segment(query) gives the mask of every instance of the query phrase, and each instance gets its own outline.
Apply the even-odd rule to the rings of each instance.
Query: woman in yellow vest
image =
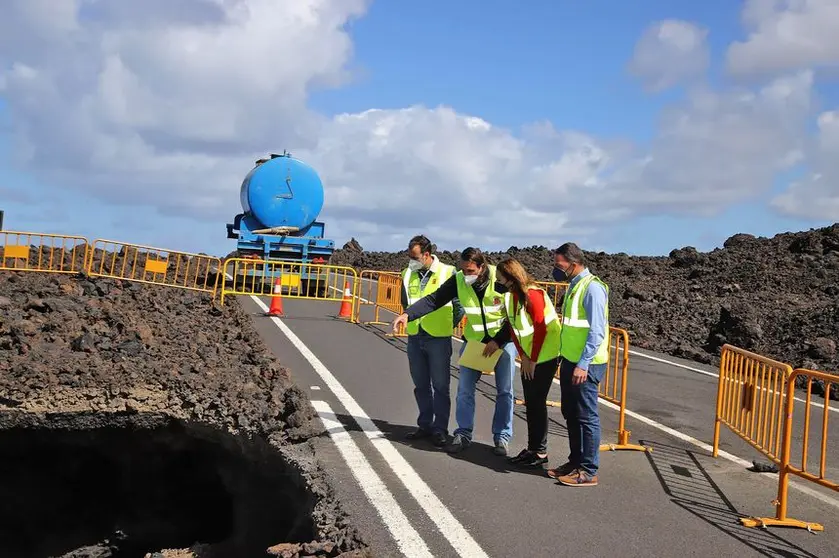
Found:
[[[393,323],[394,330],[441,308],[456,297],[464,309],[466,320],[463,331],[464,340],[485,344],[484,355],[489,356],[500,350],[501,354],[493,369],[496,388],[496,400],[492,423],[494,445],[493,452],[500,456],[507,456],[509,443],[513,435],[513,416],[514,408],[513,385],[516,349],[510,339],[510,329],[503,315],[503,300],[505,289],[496,279],[496,268],[487,261],[485,255],[477,248],[469,247],[462,252],[459,271],[440,286],[438,290],[425,296],[407,308]],[[457,424],[452,441],[445,449],[450,453],[460,452],[471,445],[474,425],[476,384],[482,372],[461,365],[457,391],[455,417]],[[466,344],[462,344],[460,349],[462,354]]]
[[[508,322],[512,330],[512,338],[521,360],[521,377],[524,395],[528,428],[528,446],[509,460],[514,463],[527,467],[541,467],[548,462],[547,445],[548,417],[546,400],[558,367],[559,359],[559,343],[561,326],[554,304],[544,289],[538,287],[519,261],[511,257],[497,265],[497,280],[509,290],[505,295],[505,306]]]

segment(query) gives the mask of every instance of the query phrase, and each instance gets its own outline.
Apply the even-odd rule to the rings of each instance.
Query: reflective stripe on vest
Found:
[[[609,327],[608,286],[601,280],[592,274],[581,278],[571,291],[566,291],[563,304],[563,312],[560,347],[561,355],[564,359],[573,362],[578,362],[583,352],[590,327],[590,324],[583,305],[583,297],[592,281],[597,281],[606,289],[607,297],[605,309],[606,329],[605,336],[593,359],[591,364],[600,364],[608,362],[609,356]]]
[[[413,304],[425,296],[439,289],[442,284],[453,275],[455,268],[441,262],[433,255],[434,261],[429,270],[429,276],[424,288],[421,285],[419,274],[414,272],[407,268],[403,271],[402,278],[409,305]],[[451,337],[454,332],[453,318],[454,314],[453,305],[451,301],[442,307],[416,320],[410,321],[406,326],[406,334],[415,335],[419,333],[420,325],[425,332],[434,337]]]
[[[483,303],[484,315],[486,322],[486,331],[490,337],[495,336],[504,324],[504,314],[503,310],[504,304],[503,296],[495,290],[496,272],[495,266],[488,264],[489,277],[488,284],[482,301],[479,300],[477,294],[472,286],[466,284],[462,270],[457,272],[456,276],[459,300],[464,309],[465,315],[467,321],[463,331],[463,336],[468,340],[481,341],[484,337],[484,325],[481,316],[481,302]]]
[[[553,303],[544,289],[532,285],[528,290],[537,290],[542,293],[545,305],[544,314],[544,319],[547,331],[542,346],[538,355],[532,355],[533,336],[535,329],[524,305],[520,303],[518,312],[514,312],[512,293],[505,293],[505,309],[507,313],[509,323],[515,332],[522,350],[536,364],[559,357],[559,348],[561,325]]]

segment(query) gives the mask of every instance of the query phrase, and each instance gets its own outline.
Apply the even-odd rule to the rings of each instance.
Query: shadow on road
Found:
[[[381,431],[385,438],[393,443],[413,448],[418,450],[448,455],[453,459],[463,460],[502,473],[518,473],[544,476],[547,467],[525,468],[509,463],[506,457],[498,456],[492,452],[493,447],[487,444],[475,441],[465,450],[457,454],[447,454],[444,449],[434,446],[429,439],[413,440],[406,439],[406,435],[415,430],[415,426],[392,424],[385,420],[371,419],[377,428]],[[337,419],[343,424],[345,430],[349,432],[364,432],[352,416],[344,414],[336,414]],[[511,447],[510,451],[512,455],[519,452]],[[320,437],[327,438],[329,433],[323,432]]]
[[[648,443],[656,449],[646,454],[666,494],[671,497],[673,503],[765,556],[773,558],[805,557],[816,558],[813,554],[782,538],[770,530],[743,527],[739,522],[740,514],[704,469],[692,451],[658,442],[638,441],[642,444]]]

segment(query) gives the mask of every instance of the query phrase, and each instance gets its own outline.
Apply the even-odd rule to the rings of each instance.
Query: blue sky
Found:
[[[324,119],[375,108],[397,110],[418,104],[431,109],[443,104],[461,114],[476,116],[517,137],[530,122],[550,121],[556,129],[579,131],[604,141],[629,141],[643,151],[658,134],[662,110],[684,101],[689,85],[680,85],[658,93],[649,92],[627,69],[637,42],[648,26],[663,20],[683,20],[708,30],[707,43],[712,63],[702,82],[711,89],[762,87],[768,77],[733,76],[723,67],[729,44],[749,38],[741,22],[742,3],[721,0],[620,2],[596,0],[586,2],[532,1],[517,8],[510,2],[466,0],[455,3],[434,0],[418,3],[376,1],[347,26],[354,50],[346,65],[352,72],[352,81],[340,87],[314,90],[305,103]],[[6,209],[6,229],[79,234],[223,254],[235,247],[225,236],[225,225],[238,211],[239,180],[249,171],[252,157],[236,154],[240,178],[213,187],[219,198],[210,217],[191,213],[187,205],[181,218],[161,215],[159,197],[143,198],[142,186],[124,200],[101,193],[133,188],[112,173],[97,188],[85,189],[81,163],[72,178],[65,172],[42,172],[38,164],[15,159],[13,146],[22,139],[20,126],[32,113],[15,113],[21,102],[0,89],[0,116],[0,209]],[[705,250],[720,246],[727,237],[740,232],[766,236],[830,224],[830,213],[820,219],[780,214],[769,207],[769,201],[784,190],[797,169],[777,175],[770,187],[740,203],[723,205],[715,216],[691,215],[673,211],[638,213],[594,225],[594,231],[584,234],[586,248],[655,256],[689,244]],[[383,239],[399,236],[392,231],[374,231],[369,223],[353,226],[352,211],[336,200],[335,226],[327,219],[327,231],[339,245],[355,235],[367,248],[390,247]],[[838,107],[839,93],[830,75],[818,75],[814,88],[821,111]],[[284,57],[294,57],[305,65],[306,50],[264,52],[265,72]],[[325,219],[330,217],[330,200],[344,199],[331,188],[333,174],[327,174]],[[520,246],[564,238],[562,231],[526,242],[521,237],[506,243]],[[20,50],[6,46],[0,61],[8,69]],[[206,175],[171,177],[173,190],[181,180],[194,184]],[[267,144],[262,151],[299,150],[293,142],[288,145]],[[570,197],[596,195],[579,188],[563,194]],[[585,224],[591,208],[587,205],[574,219]],[[459,248],[454,240],[440,243],[446,248]],[[815,113],[806,124],[813,130]],[[455,213],[450,228],[459,227]],[[550,203],[564,205],[564,199],[553,199]],[[277,130],[286,125],[278,116]],[[417,231],[405,230],[406,239]],[[331,166],[325,157],[324,172]]]

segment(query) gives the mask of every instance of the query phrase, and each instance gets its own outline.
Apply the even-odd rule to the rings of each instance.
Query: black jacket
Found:
[[[442,307],[449,302],[457,299],[457,280],[455,274],[439,286],[437,291],[426,296],[404,309],[408,316],[408,320],[411,321],[430,313]],[[486,343],[493,340],[501,347],[512,339],[508,321],[505,321],[498,333],[493,338],[485,334],[481,342]],[[482,299],[488,285],[475,283],[473,287],[478,297]],[[455,313],[455,325],[460,322],[465,312],[459,302],[455,306],[461,310]],[[503,293],[508,290],[496,281],[495,286],[496,292]],[[403,308],[407,302],[407,297],[403,286]],[[486,323],[482,306],[481,313],[482,320]]]

